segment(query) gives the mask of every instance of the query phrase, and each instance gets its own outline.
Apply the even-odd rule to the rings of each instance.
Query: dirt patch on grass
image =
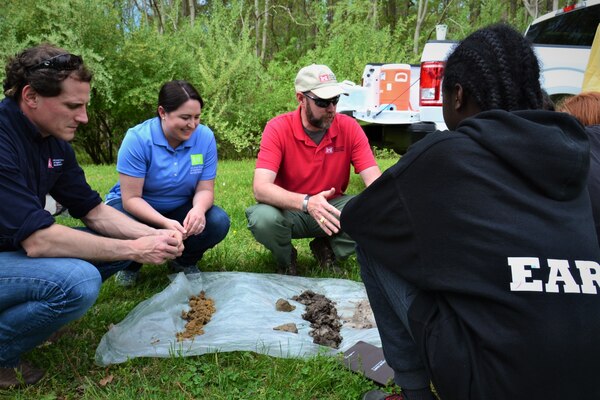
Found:
[[[210,320],[216,310],[214,306],[214,300],[206,297],[205,292],[201,291],[199,295],[190,297],[189,301],[190,311],[182,311],[182,318],[187,321],[188,321],[185,326],[185,330],[176,334],[177,341],[194,338],[195,336],[204,334],[203,328]]]
[[[297,296],[291,298],[306,306],[306,312],[302,314],[302,318],[310,322],[312,330],[308,333],[313,339],[314,343],[330,347],[337,349],[342,341],[342,337],[340,331],[342,325],[334,302],[321,294],[314,293],[313,291],[308,290]]]

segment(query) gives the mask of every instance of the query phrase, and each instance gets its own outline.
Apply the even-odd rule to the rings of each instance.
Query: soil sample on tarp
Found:
[[[290,304],[287,300],[281,298],[277,300],[276,305],[276,309],[277,311],[288,312],[295,310],[295,306]]]
[[[344,326],[356,329],[370,329],[376,327],[376,323],[374,317],[369,301],[366,299],[360,301],[356,303],[354,311],[351,317],[346,319],[342,320]]]
[[[312,330],[309,334],[313,339],[314,343],[330,347],[337,349],[342,341],[342,337],[340,331],[342,325],[334,302],[323,295],[315,293],[311,290],[307,290],[300,295],[292,297],[292,299],[306,306],[306,311],[301,317],[310,322]]]
[[[195,336],[204,334],[203,328],[210,320],[215,311],[214,300],[206,297],[204,291],[201,291],[199,295],[190,297],[189,301],[190,311],[182,311],[182,318],[187,321],[188,321],[185,326],[185,330],[176,334],[177,341],[194,338]]]

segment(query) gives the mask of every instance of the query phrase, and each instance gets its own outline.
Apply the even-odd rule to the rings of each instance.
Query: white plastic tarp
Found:
[[[343,279],[311,278],[280,275],[236,272],[203,272],[188,279],[183,273],[178,274],[167,288],[136,306],[123,321],[115,325],[103,336],[97,349],[95,358],[97,365],[106,365],[123,362],[136,357],[162,357],[199,355],[212,352],[251,351],[277,357],[304,357],[320,354],[332,354],[345,351],[359,340],[381,347],[380,338],[376,327],[369,328],[355,327],[353,321],[357,306],[368,301],[363,283]],[[310,335],[310,323],[300,317],[305,311],[305,306],[290,299],[307,290],[321,294],[334,301],[342,322],[341,333],[343,340],[338,349],[316,345]],[[184,331],[186,322],[181,316],[183,310],[189,310],[189,298],[200,293],[204,290],[206,297],[214,300],[216,310],[211,320],[204,328],[205,333],[190,340],[177,342],[176,333]],[[278,298],[284,298],[297,308],[291,312],[276,311],[275,305]],[[296,323],[299,333],[272,330],[278,326],[287,323]]]

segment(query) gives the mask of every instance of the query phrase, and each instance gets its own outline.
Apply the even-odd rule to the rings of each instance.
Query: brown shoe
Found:
[[[338,267],[336,258],[334,253],[327,239],[325,238],[317,237],[310,242],[309,246],[314,257],[317,261],[319,265],[322,269],[329,269],[336,273],[341,273],[341,269]]]
[[[4,368],[0,367],[0,389],[7,389],[13,387],[19,387],[36,384],[45,374],[45,370],[35,367],[27,361],[21,361],[17,367],[11,368]]]

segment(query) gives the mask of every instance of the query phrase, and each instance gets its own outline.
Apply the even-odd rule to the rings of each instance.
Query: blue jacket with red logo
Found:
[[[21,248],[20,243],[36,231],[54,224],[54,219],[50,213],[44,209],[46,195],[50,194],[62,205],[69,209],[71,216],[80,218],[84,216],[102,201],[99,195],[87,184],[83,171],[77,162],[72,147],[65,141],[57,139],[52,136],[43,138],[39,131],[21,111],[14,100],[6,98],[0,103],[0,251],[11,251]]]

